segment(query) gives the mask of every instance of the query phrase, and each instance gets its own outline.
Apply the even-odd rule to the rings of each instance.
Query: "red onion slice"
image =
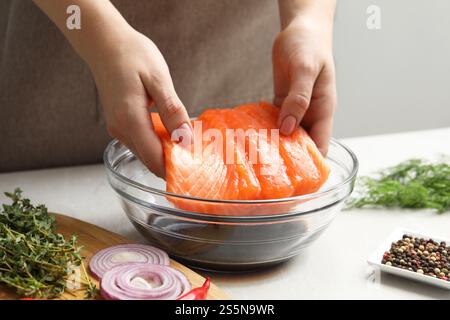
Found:
[[[104,299],[109,300],[173,300],[191,290],[191,285],[185,275],[179,271],[168,266],[151,264],[135,263],[129,263],[114,267],[105,273],[101,281],[101,294]]]
[[[166,252],[152,246],[139,244],[124,244],[110,247],[99,251],[93,256],[89,264],[89,268],[93,275],[99,279],[103,277],[104,273],[114,267],[120,265],[127,263],[142,263],[162,265],[170,265],[170,260]]]

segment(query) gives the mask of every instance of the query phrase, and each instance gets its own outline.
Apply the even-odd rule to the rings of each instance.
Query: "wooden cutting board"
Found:
[[[121,236],[89,223],[73,218],[55,213],[57,225],[57,231],[67,237],[73,234],[78,235],[78,245],[84,246],[81,252],[86,259],[86,266],[88,265],[91,258],[95,253],[104,248],[119,244],[130,243],[133,242]],[[183,265],[171,259],[171,266],[185,274],[191,283],[193,288],[202,286],[205,278]],[[212,283],[207,298],[209,300],[225,300],[229,298],[225,292]],[[19,298],[12,290],[0,285],[0,299],[17,299]],[[84,296],[84,292],[80,291],[75,294],[76,295],[65,293],[60,299],[81,300]],[[98,281],[91,277],[94,282],[98,288]]]

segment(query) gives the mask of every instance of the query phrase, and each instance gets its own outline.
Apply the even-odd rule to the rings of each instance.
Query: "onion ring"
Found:
[[[129,263],[121,265],[115,266],[104,274],[101,283],[101,294],[104,299],[109,300],[173,300],[191,290],[191,285],[185,275],[179,271],[171,267],[165,265],[161,265],[140,263]]]
[[[166,252],[152,246],[139,244],[124,244],[110,247],[99,251],[93,256],[89,264],[89,268],[92,273],[97,279],[101,279],[105,273],[107,271],[116,266],[131,263],[140,263],[149,264],[166,265],[170,265],[170,260]]]

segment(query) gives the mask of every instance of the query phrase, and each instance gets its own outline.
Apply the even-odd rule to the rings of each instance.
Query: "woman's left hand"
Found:
[[[282,108],[278,122],[281,134],[290,135],[299,124],[307,130],[321,152],[326,155],[332,131],[333,117],[337,99],[336,94],[335,69],[332,52],[332,23],[324,23],[324,18],[319,15],[303,15],[299,14],[278,34],[273,47],[273,64],[275,97],[274,104]]]

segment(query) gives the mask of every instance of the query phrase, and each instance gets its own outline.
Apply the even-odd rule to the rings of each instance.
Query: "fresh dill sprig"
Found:
[[[348,202],[348,208],[375,207],[423,209],[432,209],[442,213],[450,209],[450,166],[448,162],[430,163],[420,159],[411,159],[389,168],[382,170],[372,177],[364,177],[358,178],[355,195]]]
[[[93,297],[97,289],[85,271],[83,258],[80,254],[81,247],[77,246],[77,237],[73,236],[67,241],[62,234],[55,233],[55,217],[48,214],[47,208],[43,205],[33,206],[29,199],[22,198],[22,192],[19,188],[12,193],[4,194],[13,201],[11,205],[4,204],[3,209],[0,213],[0,282],[15,289],[20,296],[39,298],[56,298],[65,292],[69,292],[68,284],[77,268],[81,269],[79,282],[86,293],[86,297]]]

